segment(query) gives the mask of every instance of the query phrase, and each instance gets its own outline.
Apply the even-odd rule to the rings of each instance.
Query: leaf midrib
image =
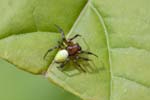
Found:
[[[111,100],[112,90],[112,66],[111,68],[112,64],[110,53],[110,44],[109,40],[108,33],[105,23],[102,16],[95,6],[91,3],[90,2],[90,7],[91,7],[98,17],[100,22],[102,25],[104,30],[104,34],[106,39],[107,48],[108,58],[109,70],[110,74],[110,78],[109,82],[110,80],[110,85],[109,96],[109,100]]]
[[[111,100],[111,96],[112,92],[111,94],[112,90],[111,91],[112,87],[111,89],[112,83],[111,78],[112,80],[111,76],[112,78],[111,71],[112,73],[111,68],[112,68],[111,65],[110,50],[109,40],[108,33],[105,23],[102,17],[102,15],[100,15],[99,11],[95,8],[97,7],[93,7],[95,6],[90,2],[92,1],[89,0],[88,1],[85,5],[83,9],[82,8],[81,12],[72,26],[68,34],[67,33],[67,38],[70,36],[73,31],[74,27],[76,27],[76,26],[78,23],[83,14],[86,10],[88,7],[89,5],[91,7],[94,12],[95,12],[99,19],[99,20],[103,27],[105,35],[107,47],[108,57],[109,55],[109,59],[108,63],[109,61],[110,75],[110,87],[109,96],[109,100]],[[51,65],[52,64],[48,65],[51,66]]]
[[[109,68],[110,72],[110,89],[109,94],[110,96],[109,97],[110,99],[108,100],[111,100],[112,94],[112,77],[114,76],[115,77],[119,77],[119,78],[134,82],[135,83],[142,86],[146,88],[149,88],[149,86],[147,86],[147,85],[135,80],[129,78],[124,76],[113,75],[112,72],[112,65],[111,52],[109,51],[111,51],[109,38],[108,34],[109,34],[107,30],[107,28],[105,24],[105,22],[102,16],[99,11],[94,5],[94,4],[91,3],[90,0],[89,0],[85,6],[82,10],[79,16],[73,25],[73,26],[67,35],[68,38],[69,36],[72,32],[74,28],[77,24],[80,18],[83,14],[85,10],[86,10],[88,6],[90,6],[94,12],[95,12],[99,19],[99,20],[103,27],[105,35],[107,47],[108,56],[109,60],[108,63],[109,61],[109,66],[110,70]]]
[[[112,74],[112,64],[110,63],[112,63],[110,51],[111,51],[110,46],[110,44],[108,34],[107,28],[104,21],[102,16],[99,11],[100,10],[96,10],[98,9],[91,3],[90,2],[91,7],[95,12],[97,16],[98,16],[101,23],[104,29],[105,33],[106,40],[107,44],[107,46],[109,57],[109,63],[110,71],[111,75],[110,73],[111,76],[110,76],[112,80],[113,75],[115,77],[117,77],[127,80],[131,81],[146,88],[149,88],[149,85],[147,85],[139,81],[132,79],[129,78],[125,76],[115,75]],[[148,50],[140,48],[134,47],[133,48],[140,49],[150,52]]]

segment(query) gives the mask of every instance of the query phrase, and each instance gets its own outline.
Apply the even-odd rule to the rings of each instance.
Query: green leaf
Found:
[[[38,74],[45,73],[49,65],[54,57],[56,53],[56,51],[51,53],[46,60],[42,59],[46,51],[50,48],[56,45],[57,45],[57,41],[60,40],[60,34],[56,33],[57,28],[53,25],[55,24],[59,25],[63,28],[65,32],[68,32],[73,23],[79,14],[86,1],[81,0],[77,0],[73,2],[69,0],[61,1],[63,0],[43,0],[45,1],[37,0],[12,0],[14,1],[6,0],[0,0],[0,15],[1,13],[0,20],[0,39],[1,37],[0,44],[0,57],[15,65],[19,68],[35,74]]]
[[[150,30],[149,26],[150,26],[149,20],[150,14],[149,5],[150,1],[146,0],[123,0],[119,1],[113,0],[90,0],[84,5],[86,1],[55,1],[51,0],[43,1],[29,1],[25,0],[20,2],[19,1],[15,3],[8,3],[14,10],[6,9],[8,17],[4,14],[1,19],[2,21],[0,24],[0,38],[1,36],[0,45],[0,56],[5,59],[18,66],[18,67],[33,73],[41,73],[46,71],[49,64],[50,64],[49,68],[46,74],[47,78],[52,82],[60,86],[66,90],[77,95],[85,100],[150,100],[150,80],[149,76],[150,68],[150,61],[149,63],[150,55],[149,51],[150,49],[149,41],[150,43],[150,36],[149,34]],[[49,60],[43,60],[42,58],[46,50],[51,47],[57,44],[57,42],[60,38],[59,34],[52,33],[52,31],[56,31],[54,28],[53,24],[57,24],[62,26],[66,33],[69,31],[67,37],[71,37],[76,34],[80,34],[83,36],[75,41],[79,42],[83,49],[91,51],[98,55],[98,58],[87,56],[94,61],[92,62],[79,62],[83,67],[90,71],[86,73],[81,73],[76,69],[74,64],[70,63],[66,65],[64,70],[62,71],[57,68],[58,64],[57,64],[52,61],[56,53],[56,51],[52,53],[48,56]],[[20,33],[30,33],[28,34],[18,34]],[[48,22],[51,24],[49,29]],[[15,11],[15,14],[11,12]],[[77,16],[80,12],[80,14],[77,18]],[[18,19],[22,17],[24,19]],[[23,17],[25,15],[28,17]],[[71,27],[72,23],[74,25]],[[27,7],[23,9],[23,7]]]
[[[150,58],[149,47],[150,49],[149,41],[150,43],[149,27],[149,23],[144,23],[143,21],[149,20],[150,11],[148,11],[148,1],[137,2],[132,4],[135,0],[125,1],[121,1],[119,2],[114,0],[112,1],[106,0],[100,1],[90,1],[88,2],[69,33],[69,37],[73,36],[73,34],[81,34],[83,38],[77,40],[85,49],[84,45],[83,40],[85,40],[90,48],[90,50],[99,55],[98,59],[93,57],[92,59],[98,72],[90,73],[83,73],[77,74],[72,70],[66,70],[63,72],[59,71],[56,67],[57,65],[54,63],[50,65],[47,75],[51,81],[59,85],[65,89],[79,96],[83,99],[88,100],[149,100],[150,98],[149,93],[150,95],[150,80],[149,76],[150,68],[149,69],[150,64],[149,60]],[[92,67],[90,66],[84,65],[84,67]],[[139,7],[141,3],[144,6]],[[102,70],[103,66],[105,68]]]

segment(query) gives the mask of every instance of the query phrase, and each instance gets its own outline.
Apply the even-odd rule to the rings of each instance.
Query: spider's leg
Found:
[[[53,51],[55,49],[59,48],[61,46],[56,46],[54,47],[49,49],[45,54],[43,58],[44,59],[45,59],[49,52]]]
[[[76,59],[79,59],[87,61],[93,61],[91,59],[83,57],[77,56]]]
[[[73,60],[74,64],[76,64],[78,67],[75,66],[78,69],[80,68],[83,72],[87,72],[85,71],[86,70],[81,67],[81,65],[77,62],[77,60]],[[78,67],[80,67],[78,68]]]
[[[60,41],[58,41],[59,46],[60,45],[62,45],[64,44]]]
[[[55,24],[56,27],[61,34],[62,36],[62,40],[65,41],[66,41],[65,35],[63,29],[59,26]]]
[[[60,50],[61,49],[65,48],[64,47],[64,46],[63,42],[59,41],[58,42]]]
[[[68,59],[57,68],[61,68],[61,69],[71,60]]]
[[[99,57],[97,55],[91,52],[87,51],[80,51],[80,53],[89,54],[89,55],[93,55],[97,57]]]
[[[76,35],[69,39],[70,40],[72,40],[78,37],[81,37],[81,35],[77,34]]]

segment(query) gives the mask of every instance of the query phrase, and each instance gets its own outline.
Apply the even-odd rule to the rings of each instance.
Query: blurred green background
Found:
[[[0,60],[0,100],[80,100],[79,98],[67,92],[51,83],[45,78],[42,76],[37,75],[33,75],[24,71],[18,69],[14,66],[6,62],[7,61]]]

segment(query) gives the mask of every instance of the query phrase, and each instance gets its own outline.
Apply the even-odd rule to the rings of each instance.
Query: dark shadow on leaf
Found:
[[[77,69],[77,67],[74,63],[70,62],[63,67],[65,68],[59,68],[60,72],[61,71],[68,76],[71,77],[78,75],[82,74],[80,73],[84,74],[88,74],[86,73],[91,74],[99,73],[101,71],[105,70],[105,67],[103,63],[100,65],[99,66],[101,67],[96,66],[93,61],[87,61],[89,62],[83,61],[79,61],[79,62],[81,66],[85,71],[84,73],[81,69]]]

